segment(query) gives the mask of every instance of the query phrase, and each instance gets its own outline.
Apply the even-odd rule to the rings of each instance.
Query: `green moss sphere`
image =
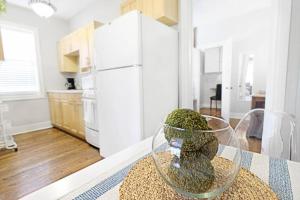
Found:
[[[197,151],[201,149],[204,145],[215,139],[213,133],[209,132],[205,132],[205,130],[211,130],[205,118],[199,113],[189,109],[177,109],[170,113],[167,117],[165,123],[166,125],[164,130],[165,132],[165,137],[170,144],[175,139],[177,143],[181,142],[181,151]]]
[[[216,137],[214,137],[212,141],[209,142],[202,146],[202,148],[198,151],[181,151],[181,158],[184,159],[187,157],[196,159],[202,156],[203,155],[209,159],[210,160],[214,160],[212,159],[216,156],[218,149],[218,145],[219,145],[218,141]]]
[[[210,141],[204,145],[202,147],[200,150],[201,153],[211,160],[216,156],[218,149],[219,143],[217,138],[215,137],[212,138],[214,139]]]
[[[187,156],[186,155],[180,158],[174,157],[171,162],[170,166],[168,169],[168,176],[173,184],[177,187],[189,192],[194,193],[201,193],[207,191],[212,185],[215,179],[214,168],[208,158],[202,154],[194,154],[194,156],[191,155]],[[192,152],[187,152],[190,153]]]
[[[0,0],[0,14],[6,11],[6,0]]]
[[[206,119],[199,113],[195,111],[188,109],[176,109],[168,115],[168,116],[165,123],[173,127],[185,129],[190,130],[211,130],[208,125]]]

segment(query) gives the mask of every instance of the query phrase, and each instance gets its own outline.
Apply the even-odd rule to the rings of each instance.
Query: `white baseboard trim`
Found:
[[[232,113],[234,112],[230,113],[230,118],[239,119],[240,119],[246,114],[244,113]]]
[[[200,108],[210,108],[210,104],[202,104],[201,103]],[[221,105],[222,104],[218,103],[218,109],[221,109]],[[215,103],[213,103],[212,106],[213,110],[215,107]]]
[[[44,122],[40,122],[32,124],[30,124],[19,126],[12,126],[10,130],[9,131],[11,135],[15,135],[27,133],[29,132],[41,130],[51,128],[53,127],[50,121],[46,121]]]

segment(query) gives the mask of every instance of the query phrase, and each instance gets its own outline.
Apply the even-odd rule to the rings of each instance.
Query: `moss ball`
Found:
[[[214,139],[210,141],[204,145],[202,147],[200,150],[201,153],[211,160],[215,157],[218,151],[219,143],[217,138],[215,137],[212,138]]]
[[[212,185],[215,179],[214,168],[208,158],[202,154],[199,154],[195,157],[190,155],[186,156],[181,156],[181,158],[175,157],[172,160],[169,168],[168,169],[168,176],[172,182],[175,186],[189,192],[194,193],[201,193],[207,191]]]
[[[165,132],[165,137],[169,143],[173,140],[181,140],[181,151],[197,151],[204,147],[202,146],[215,139],[213,133],[205,132],[205,130],[211,130],[205,118],[199,113],[189,109],[177,109],[170,113],[167,117],[165,124],[167,125],[164,130]]]
[[[211,130],[207,123],[206,119],[199,113],[195,111],[188,109],[176,109],[168,115],[166,120],[165,123],[166,124],[173,127],[185,129],[190,130]]]
[[[196,159],[200,157],[200,159],[202,155],[206,156],[209,160],[214,160],[212,159],[216,156],[218,149],[218,144],[219,146],[218,140],[215,136],[212,141],[209,142],[204,145],[203,145],[201,149],[197,151],[181,151],[181,158],[189,157],[194,158]]]
[[[168,176],[174,185],[188,192],[195,193],[201,193],[207,191],[212,185],[215,179],[215,175],[214,168],[210,160],[213,160],[217,153],[219,144],[218,140],[210,130],[212,130],[209,126],[205,118],[199,113],[189,109],[176,109],[167,116],[164,129],[165,137],[171,147],[177,150],[180,149],[180,155],[174,156],[168,169]]]

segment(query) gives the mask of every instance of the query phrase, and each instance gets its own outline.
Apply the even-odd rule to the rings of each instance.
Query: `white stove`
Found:
[[[81,78],[82,83],[82,87],[83,91],[82,98],[84,112],[85,132],[85,136],[88,143],[98,148],[100,148],[99,143],[99,133],[98,122],[97,109],[97,105],[95,87],[95,79],[92,73],[89,75]]]

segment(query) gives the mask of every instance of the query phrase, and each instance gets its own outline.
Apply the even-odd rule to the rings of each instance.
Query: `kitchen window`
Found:
[[[38,49],[38,35],[36,29],[5,23],[0,23],[1,39],[2,43],[2,47],[4,54],[4,59],[0,63],[0,100],[11,100],[33,98],[41,97],[43,89],[42,90],[39,54]]]

